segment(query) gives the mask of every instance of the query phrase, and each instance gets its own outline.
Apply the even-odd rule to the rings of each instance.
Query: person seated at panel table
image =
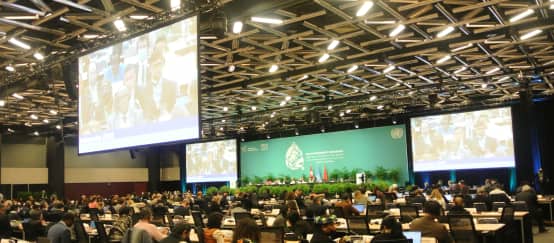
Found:
[[[335,223],[337,222],[335,214],[328,216],[320,216],[316,217],[314,222],[315,224],[314,233],[309,243],[327,243],[346,242],[342,238],[345,234],[337,232]],[[340,238],[338,241],[334,239]]]
[[[216,213],[210,213],[208,216],[208,220],[206,226],[203,230],[204,239],[204,243],[223,243],[224,241],[224,235],[222,231],[220,230],[223,218],[223,215],[220,213],[214,212]]]
[[[335,203],[335,207],[340,207],[344,210],[343,211],[345,217],[355,216],[359,216],[361,214],[360,213],[357,209],[353,207],[352,199],[350,195],[346,193],[342,196],[342,200],[339,202]]]
[[[402,240],[406,239],[402,232],[402,226],[395,217],[391,216],[387,216],[382,220],[381,225],[380,233],[375,236],[371,241],[371,243],[386,242],[390,242],[394,240]]]
[[[453,200],[454,204],[455,205],[451,207],[448,213],[450,215],[467,215],[471,214],[464,208],[464,199],[462,195],[459,194],[455,196]]]
[[[261,243],[261,234],[260,229],[253,218],[243,218],[238,221],[233,233],[233,238],[232,243]]]
[[[410,223],[410,230],[422,232],[422,236],[427,237],[433,237],[437,239],[439,243],[449,243],[454,242],[447,228],[442,224],[435,221],[440,215],[441,206],[438,202],[434,201],[427,201],[424,205],[423,213],[423,217],[418,218],[414,220]]]
[[[482,186],[477,189],[477,193],[473,199],[472,202],[475,203],[483,203],[486,205],[487,211],[491,209],[492,205],[492,203],[488,195],[487,188],[486,186]]]
[[[542,208],[539,207],[538,204],[536,192],[528,185],[523,185],[520,192],[516,194],[516,201],[525,201],[528,208],[529,212],[533,218],[537,221],[539,228],[539,232],[541,233],[549,231],[545,228]]]
[[[190,243],[190,237],[189,239],[191,228],[189,225],[185,224],[178,224],[173,227],[171,234],[159,242],[160,243],[179,243],[181,242]]]
[[[134,228],[143,230],[147,232],[153,239],[159,242],[160,241],[166,237],[167,237],[167,229],[158,230],[158,229],[155,225],[150,222],[153,218],[153,214],[150,208],[146,207],[142,208],[139,214],[139,220],[134,226]]]
[[[436,188],[431,192],[430,199],[431,200],[435,201],[442,207],[445,211],[447,203],[445,199],[442,194],[438,188]]]
[[[507,203],[507,204],[511,202],[510,198],[506,192],[503,189],[502,185],[498,184],[496,184],[495,188],[491,191],[489,192],[489,196],[492,202],[503,202]]]

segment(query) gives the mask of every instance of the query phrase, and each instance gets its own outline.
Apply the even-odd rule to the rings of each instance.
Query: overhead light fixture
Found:
[[[13,93],[12,96],[13,97],[17,99],[23,99],[25,98],[21,95],[17,93]]]
[[[399,25],[394,29],[390,32],[389,36],[392,37],[396,36],[402,32],[405,28],[405,26],[401,24]]]
[[[356,13],[356,16],[359,17],[364,16],[372,7],[374,5],[372,1],[365,1],[362,5],[358,10]]]
[[[330,56],[328,53],[324,53],[319,59],[318,62],[321,63],[325,62]]]
[[[238,34],[241,33],[243,27],[243,23],[240,21],[236,21],[235,23],[234,21],[233,28],[233,32],[234,34]]]
[[[99,35],[95,34],[87,34],[83,35],[83,38],[88,39],[93,39],[99,37]]]
[[[228,71],[229,72],[234,72],[235,70],[235,65],[231,64],[230,66],[229,64]]]
[[[216,36],[200,36],[199,38],[202,40],[215,40],[219,38]]]
[[[337,40],[332,40],[329,45],[328,44],[327,50],[332,50],[336,48],[340,42]]]
[[[455,71],[454,70],[454,74],[457,74],[462,72],[468,69],[466,68],[468,67],[464,66],[460,68]]]
[[[88,12],[92,12],[92,9],[89,7],[85,5],[73,2],[69,0],[54,0],[54,1],[59,3],[62,4],[75,8],[83,10]]]
[[[394,20],[365,20],[364,23],[367,24],[394,24],[397,22]]]
[[[53,115],[57,115],[58,113],[58,111],[52,109],[52,110],[49,111],[49,113]]]
[[[472,47],[473,45],[474,44],[470,43],[453,49],[452,48],[451,52],[455,52],[459,51]]]
[[[44,58],[44,57],[40,52],[36,52],[32,55],[36,58],[35,59],[39,60],[43,60]]]
[[[543,30],[538,29],[536,30],[535,30],[528,32],[524,34],[520,37],[521,40],[525,40],[533,37],[543,32],[541,31]]]
[[[226,105],[224,108],[223,106],[223,111],[226,112],[228,111],[228,107]]]
[[[11,64],[7,66],[6,65],[5,69],[10,72],[14,72],[15,70],[15,69]]]
[[[289,101],[293,98],[290,96],[286,96],[285,99],[285,101]]]
[[[256,93],[257,96],[260,96],[264,94],[264,90],[263,89],[259,89]]]
[[[371,96],[369,100],[371,101],[375,101],[377,98],[378,97],[374,95],[372,96]]]
[[[334,107],[332,105],[328,105],[327,109],[328,107],[328,110],[330,110]]]
[[[451,26],[448,26],[448,27],[441,31],[437,34],[437,38],[441,38],[449,34],[455,30],[455,28]]]
[[[285,106],[287,102],[285,101],[281,101],[280,104],[281,107]]]
[[[34,20],[39,19],[39,15],[35,15],[37,14],[33,15],[23,15],[17,16],[19,15],[8,16],[4,16],[3,18],[11,20]]]
[[[354,126],[357,130],[359,128],[359,124],[356,122],[355,124],[354,122]]]
[[[10,133],[12,133],[16,131],[10,128],[9,128],[6,130]]]
[[[35,136],[39,136],[40,135],[38,131],[36,131],[33,133]]]
[[[306,111],[307,109],[307,107],[305,105],[302,109],[302,111]]]
[[[384,75],[385,74],[390,72],[395,69],[395,66],[393,65],[389,65],[388,67],[383,70]]]
[[[344,117],[345,113],[344,112],[340,112],[339,115],[340,117]]]
[[[498,67],[496,67],[486,72],[487,75],[492,74],[500,70],[500,68]]]
[[[378,105],[377,108],[379,110],[383,110],[384,109],[384,105]]]
[[[295,130],[295,135],[298,136],[299,136],[299,132],[296,128]]]
[[[267,139],[270,139],[271,137],[268,133],[266,136]]]
[[[9,39],[8,42],[21,48],[29,50],[30,48],[31,50],[31,46],[25,43],[20,41],[13,37]]]
[[[272,73],[276,72],[279,68],[278,65],[274,64],[270,66],[272,67],[269,68],[269,72]]]
[[[347,114],[351,113],[352,110],[351,109],[347,109],[346,112]]]
[[[49,122],[49,120],[48,119],[44,119],[43,122],[43,123],[48,124]]]
[[[550,0],[550,9],[553,10],[554,10],[554,0]]]
[[[437,60],[436,63],[439,64],[443,63],[451,59],[451,56],[449,55],[447,55]]]
[[[129,18],[136,20],[143,20],[148,18],[150,16],[146,15],[130,15]]]
[[[532,9],[528,9],[516,15],[509,19],[509,22],[515,22],[520,20],[534,13],[534,10]]]
[[[113,22],[113,23],[116,28],[119,32],[123,32],[127,30],[126,26],[123,20],[119,19],[118,19]]]
[[[279,19],[269,18],[261,17],[257,17],[253,16],[252,18],[251,16],[251,21],[255,22],[271,24],[276,24],[276,25],[284,23],[283,22],[283,20]]]
[[[347,73],[351,73],[357,70],[358,69],[358,65],[354,65],[350,67],[347,71]]]
[[[510,79],[510,76],[506,76],[501,78],[497,81],[499,82],[502,82],[507,80]]]
[[[309,76],[307,75],[303,75],[302,77],[298,79],[298,81],[302,81],[306,79],[308,79]]]
[[[30,118],[34,120],[38,120],[38,116],[36,114],[32,114],[31,113]]]
[[[6,102],[4,101],[6,100],[0,100],[0,107],[4,107]]]
[[[56,127],[55,125],[56,129],[61,130],[62,126],[60,125],[56,125]]]
[[[257,107],[255,106],[251,106],[251,110],[254,111],[258,110],[257,109]]]
[[[173,11],[177,10],[181,8],[181,0],[171,0],[170,3],[170,7],[172,11]]]
[[[488,84],[486,83],[484,83],[480,86],[484,89],[488,87]]]

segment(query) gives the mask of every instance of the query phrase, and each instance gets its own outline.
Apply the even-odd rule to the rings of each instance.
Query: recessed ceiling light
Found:
[[[56,129],[61,130],[62,126],[61,128],[61,125],[56,125]]]
[[[347,71],[347,73],[351,73],[357,70],[358,69],[358,65],[354,65],[350,67]]]
[[[49,120],[48,119],[44,119],[43,122],[44,123],[48,124],[49,122]]]
[[[405,26],[401,24],[399,25],[394,29],[390,32],[389,36],[392,37],[396,36],[402,32],[405,28]]]
[[[59,113],[57,111],[52,109],[53,110],[49,110],[49,113],[53,115],[57,115]]]
[[[21,95],[17,93],[13,93],[12,96],[13,97],[17,99],[23,99],[25,98]]]
[[[375,101],[377,98],[378,97],[374,95],[370,97],[370,101]]]
[[[264,90],[263,89],[259,89],[256,93],[257,96],[260,96],[264,94]]]
[[[346,112],[347,114],[351,113],[351,109],[347,109]]]
[[[494,73],[500,70],[500,68],[498,67],[496,67],[486,72],[487,75],[490,74]]]
[[[339,115],[341,117],[342,117],[346,114],[344,112],[340,112]]]
[[[254,17],[256,16],[252,17],[251,16],[251,21],[255,22],[271,24],[282,24],[283,22],[283,20],[271,18],[259,17]]]
[[[307,109],[308,108],[304,106],[302,109],[302,111],[306,111]]]
[[[170,2],[170,6],[171,10],[175,11],[176,10],[180,9],[181,7],[181,0],[171,0]]]
[[[516,15],[509,19],[509,22],[515,22],[520,20],[534,13],[534,10],[532,9],[528,9]]]
[[[230,72],[234,72],[235,70],[235,65],[231,65],[233,64],[229,65],[228,70]]]
[[[6,100],[0,100],[0,107],[4,107],[6,102],[4,101]]]
[[[437,38],[440,38],[445,36],[449,34],[455,30],[454,27],[450,26],[448,26],[448,27],[441,31],[437,34]]]
[[[484,83],[480,86],[483,88],[487,88],[488,86],[488,84],[486,83]]]
[[[223,106],[223,111],[226,112],[228,111],[228,107],[226,105],[224,108]]]
[[[243,27],[243,23],[240,21],[236,21],[235,23],[234,21],[233,28],[233,33],[237,34],[241,33]]]
[[[126,26],[123,20],[119,19],[118,19],[113,22],[113,23],[117,30],[121,32],[123,32],[127,30]]]
[[[332,50],[336,48],[340,42],[337,40],[332,40],[329,45],[328,44],[327,50]]]
[[[373,2],[371,1],[365,1],[362,5],[358,10],[356,13],[356,16],[359,17],[363,16],[364,15],[372,8],[373,4]]]
[[[269,68],[269,72],[272,73],[276,72],[279,68],[278,65],[274,64],[270,66],[272,67]]]
[[[286,96],[285,99],[285,101],[289,101],[293,98],[290,96]]]
[[[36,120],[38,119],[38,116],[35,114],[31,114],[30,117],[31,119]]]
[[[474,44],[470,43],[453,49],[452,48],[451,52],[455,52],[465,49],[472,47],[473,45]]]
[[[39,136],[40,135],[38,131],[36,131],[33,133],[35,136]]]
[[[321,63],[325,62],[330,56],[328,53],[324,53],[319,59],[318,62]]]
[[[16,38],[13,37],[9,39],[8,42],[21,48],[29,50],[30,48],[31,50],[31,46],[23,42],[16,39]]]
[[[528,32],[520,37],[521,40],[525,40],[533,37],[543,32],[541,31],[543,30],[538,29],[536,30],[535,30]]]
[[[328,106],[328,110],[331,110],[333,107],[334,106],[330,105]]]
[[[286,101],[281,101],[280,104],[281,107],[286,105]]]
[[[384,109],[384,105],[378,105],[377,108],[379,110],[383,110]]]
[[[385,74],[388,73],[396,68],[395,67],[394,65],[389,65],[388,67],[383,70],[384,75]]]
[[[11,65],[9,65],[5,67],[6,70],[10,72],[14,72],[15,70],[15,68]]]
[[[450,58],[451,60],[451,56],[449,55],[447,55],[443,57],[439,59],[438,59],[436,63],[439,64],[443,63],[449,60]]]
[[[251,106],[251,110],[254,111],[258,110],[257,109],[257,107],[255,106]]]
[[[40,52],[36,52],[32,55],[36,58],[35,59],[39,60],[43,60],[44,58],[44,57]]]

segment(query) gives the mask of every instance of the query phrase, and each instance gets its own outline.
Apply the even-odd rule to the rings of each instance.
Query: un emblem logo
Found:
[[[395,139],[399,139],[403,137],[403,129],[399,128],[393,128],[392,130],[391,128],[390,134],[391,138]]]
[[[304,162],[303,153],[299,146],[294,142],[288,147],[285,157],[285,164],[288,169],[293,170],[299,170],[304,168]]]

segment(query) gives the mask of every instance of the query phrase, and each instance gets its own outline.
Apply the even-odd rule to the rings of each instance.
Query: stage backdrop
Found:
[[[287,175],[294,178],[309,177],[311,168],[316,178],[322,178],[326,169],[328,173],[333,170],[346,168],[350,170],[357,168],[374,171],[379,166],[389,169],[399,169],[399,182],[404,182],[408,180],[408,166],[406,133],[404,125],[391,126],[327,133],[248,142],[241,143],[241,177],[247,176],[251,178],[255,176],[264,177],[270,175],[276,177]]]

